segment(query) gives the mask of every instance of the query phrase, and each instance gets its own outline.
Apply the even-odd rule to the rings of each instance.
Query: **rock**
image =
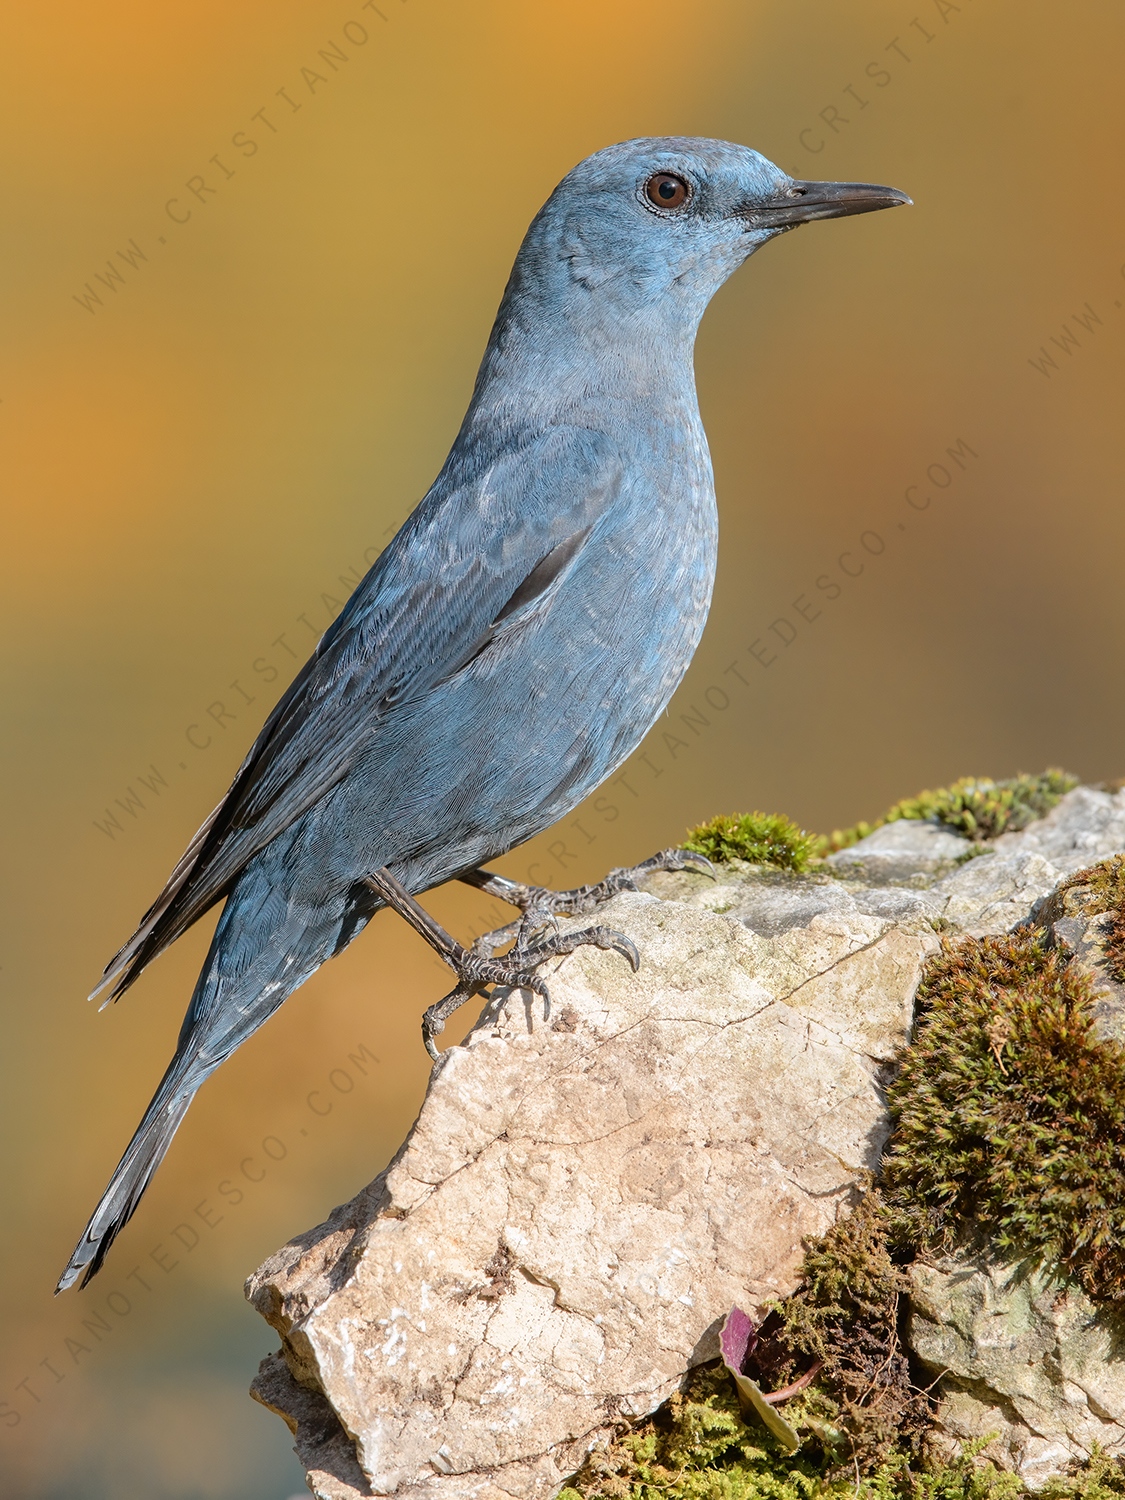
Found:
[[[727,915],[763,937],[772,938],[796,929],[805,929],[817,916],[848,921],[863,917],[896,920],[914,917],[927,918],[939,914],[941,902],[927,893],[906,887],[868,888],[818,874],[800,876],[744,865],[723,867],[720,883],[704,882],[697,877],[663,874],[649,876],[644,882],[644,889],[664,899]]]
[[[248,1281],[248,1296],[282,1336],[282,1353],[264,1362],[254,1394],[289,1423],[315,1493],[324,1500],[390,1495],[422,1500],[547,1499],[620,1421],[654,1411],[692,1365],[717,1356],[716,1328],[734,1302],[753,1311],[793,1290],[805,1236],[821,1233],[851,1206],[888,1132],[882,1088],[890,1060],[906,1036],[922,962],[938,948],[937,926],[984,936],[1033,919],[1054,925],[1055,941],[1095,944],[1088,913],[1049,902],[1063,877],[1125,846],[1125,794],[1076,789],[1048,817],[960,864],[968,842],[929,823],[889,824],[809,876],[724,865],[714,883],[690,873],[657,875],[600,909],[598,920],[627,932],[644,956],[635,976],[616,954],[586,948],[546,970],[554,1007],[546,1023],[514,993],[496,997],[465,1040],[437,1063],[417,1122],[390,1166],[361,1195],[278,1252]],[[951,1369],[941,1408],[947,1433],[1004,1427],[1009,1463],[1036,1475],[1081,1450],[1097,1422],[1112,1430],[1116,1386],[1093,1367],[1110,1356],[1077,1293],[1057,1305],[994,1267],[918,1268],[919,1354]],[[996,1344],[984,1312],[1005,1299],[1028,1315],[1024,1343]],[[1040,1339],[1039,1365],[1003,1373]]]
[[[933,893],[938,900],[940,915],[949,923],[976,937],[1002,933],[1027,920],[1034,904],[1052,890],[1064,873],[1040,854],[1017,846],[1002,853],[995,846],[935,885]]]
[[[1003,856],[1011,849],[1040,854],[1064,874],[1070,874],[1125,849],[1125,787],[1112,793],[1083,785],[1068,793],[1046,817],[1030,825],[1020,833],[1001,835],[992,846]]]
[[[931,884],[934,874],[947,872],[972,851],[973,846],[968,840],[928,820],[901,819],[882,826],[853,846],[828,856],[825,862],[842,876],[860,879],[871,885],[890,885]]]
[[[940,1374],[942,1395],[932,1442],[947,1455],[955,1454],[963,1443],[996,1434],[981,1456],[1019,1474],[1030,1488],[1039,1489],[1073,1459],[1088,1458],[1097,1443],[1110,1455],[1125,1455],[1125,1329],[1107,1319],[1076,1286],[1025,1266],[1000,1264],[983,1253],[950,1257],[933,1264],[917,1261],[910,1269],[913,1288],[909,1334],[912,1350],[935,1376]]]
[[[987,847],[989,852],[969,862],[936,884],[932,893],[943,901],[941,916],[975,936],[1001,933],[1028,919],[1035,903],[1046,898],[1062,878],[1125,847],[1125,790],[1112,794],[1081,786],[1065,796],[1049,815],[1018,833],[1004,834]]]
[[[1037,904],[1032,914],[1034,920],[1047,928],[1056,944],[1070,957],[1071,964],[1088,977],[1095,990],[1094,1012],[1096,1034],[1101,1038],[1125,1042],[1125,987],[1116,976],[1120,969],[1107,957],[1106,944],[1114,920],[1112,912],[1103,910],[1104,902],[1086,883],[1074,885],[1064,884]]]
[[[622,1416],[646,1415],[668,1397],[691,1364],[716,1356],[716,1327],[735,1300],[753,1309],[794,1289],[804,1236],[824,1232],[877,1161],[886,1130],[881,1073],[904,1035],[921,964],[938,942],[925,920],[829,914],[765,938],[733,918],[640,894],[620,895],[600,918],[630,934],[645,956],[637,976],[614,954],[582,948],[551,976],[553,1021],[534,1021],[517,995],[486,1011],[464,1046],[450,1049],[436,1067],[419,1119],[393,1164],[362,1201],[280,1251],[249,1282],[251,1299],[282,1335],[287,1371],[272,1363],[258,1395],[287,1418],[317,1474],[315,1492],[333,1500],[369,1493],[438,1497],[548,1496]],[[370,1490],[357,1487],[324,1423],[324,1396],[347,1432]]]
[[[372,1493],[357,1460],[355,1446],[324,1395],[296,1383],[280,1353],[264,1358],[251,1390],[253,1398],[283,1418],[296,1440],[295,1451],[306,1468],[310,1489],[323,1500],[351,1500],[357,1496],[369,1497]]]

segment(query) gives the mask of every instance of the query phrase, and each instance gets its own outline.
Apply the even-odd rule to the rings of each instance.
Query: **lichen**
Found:
[[[885,824],[900,820],[931,820],[977,843],[995,838],[1003,832],[1016,832],[1047,813],[1078,784],[1078,777],[1052,767],[1039,775],[1022,774],[1006,779],[964,777],[944,789],[927,790],[897,803],[873,823],[862,821],[845,830],[836,830],[824,840],[823,853],[847,848]]]
[[[807,868],[820,842],[816,836],[805,831],[783,814],[764,814],[756,811],[749,814],[719,815],[689,831],[684,847],[704,855],[715,864],[738,860],[753,864],[771,866],[800,874]]]
[[[1093,983],[1036,929],[1026,926],[1009,935],[944,941],[942,951],[928,966],[917,994],[915,1031],[888,1092],[894,1129],[883,1162],[884,1191],[906,1237],[929,1244],[949,1242],[969,1220],[1009,1256],[1057,1266],[1096,1299],[1121,1304],[1125,1292],[1125,1049],[1094,1034]]]

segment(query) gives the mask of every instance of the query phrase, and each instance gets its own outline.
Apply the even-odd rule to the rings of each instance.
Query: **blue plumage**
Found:
[[[314,971],[355,937],[381,903],[366,879],[383,868],[412,894],[463,874],[539,832],[580,802],[630,754],[662,711],[686,669],[703,629],[714,577],[717,535],[711,468],[696,399],[691,355],[698,323],[713,293],[754,249],[796,223],[909,201],[892,190],[855,185],[799,183],[747,148],[717,141],[671,138],[622,143],[592,156],[568,174],[533,222],[518,255],[461,430],[435,484],[357,589],[263,729],[227,795],[200,831],[137,932],[110,964],[99,988],[120,994],[149,962],[219,900],[226,901],[168,1072],[58,1285],[92,1276],[137,1203],[200,1083]]]

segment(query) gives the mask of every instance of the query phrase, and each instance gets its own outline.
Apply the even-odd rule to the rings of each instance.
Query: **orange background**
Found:
[[[568,885],[652,852],[710,813],[760,806],[828,830],[953,776],[1065,765],[1091,780],[1123,774],[1122,393],[1125,241],[1121,7],[1111,4],[889,3],[441,0],[339,0],[88,6],[10,7],[2,25],[6,263],[0,417],[8,539],[0,558],[9,715],[3,963],[4,1202],[0,1478],[4,1495],[282,1500],[302,1489],[284,1427],[244,1393],[273,1336],[241,1299],[241,1280],[266,1254],[372,1178],[409,1127],[428,1076],[417,1018],[448,982],[411,933],[389,916],[310,983],[203,1091],[139,1212],[90,1290],[52,1300],[52,1285],[164,1067],[208,934],[201,926],[160,961],[122,1004],[99,1016],[82,998],[224,788],[270,706],[362,565],[426,490],[456,429],[511,260],[531,214],[574,161],[614,139],[653,133],[713,134],[754,145],[796,175],[886,181],[914,195],[914,209],[804,229],[756,257],[718,296],[698,343],[700,398],[713,448],[724,532],[717,596],[704,644],[667,721],[604,801],[505,862],[518,875],[536,858]],[[484,923],[486,902],[454,889],[429,901],[461,933]]]

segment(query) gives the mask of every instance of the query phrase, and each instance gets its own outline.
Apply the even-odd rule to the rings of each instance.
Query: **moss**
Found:
[[[1078,785],[1078,778],[1054,768],[1035,776],[1021,774],[999,782],[986,778],[963,778],[950,786],[900,801],[873,823],[862,821],[845,830],[837,830],[827,836],[808,833],[783,814],[760,813],[719,815],[690,830],[684,845],[718,863],[739,860],[801,873],[826,854],[851,846],[885,824],[903,819],[936,821],[972,841],[964,859],[984,851],[975,846],[998,835],[1022,829],[1051,810],[1065,794]]]
[[[933,820],[976,843],[992,839],[1002,833],[1018,831],[1049,812],[1065,794],[1078,785],[1078,778],[1054,768],[1034,776],[1024,774],[998,781],[987,778],[963,778],[946,788],[925,791],[897,803],[873,823],[861,822],[846,830],[835,830],[824,842],[825,853],[849,847],[885,824],[903,819]]]
[[[823,1461],[800,1454],[787,1457],[765,1432],[742,1422],[733,1383],[722,1365],[706,1365],[692,1372],[682,1393],[675,1394],[654,1416],[618,1437],[607,1450],[595,1452],[560,1495],[559,1500],[600,1497],[615,1500],[662,1500],[673,1495],[688,1500],[811,1500],[815,1497],[854,1494],[854,1480],[825,1481]]]
[[[819,1238],[806,1241],[801,1288],[776,1309],[781,1323],[776,1342],[784,1353],[767,1388],[778,1389],[794,1379],[815,1360],[823,1365],[814,1390],[808,1398],[809,1414],[820,1418],[822,1442],[829,1428],[837,1434],[827,1445],[835,1462],[869,1474],[898,1454],[917,1454],[931,1419],[930,1401],[912,1382],[908,1359],[900,1340],[900,1305],[909,1288],[908,1276],[892,1261],[888,1233],[890,1220],[878,1189],[867,1193],[853,1212]]]
[[[1108,911],[1125,903],[1125,854],[1117,854],[1093,866],[1080,871],[1068,878],[1059,889],[1063,891],[1083,886],[1090,894],[1090,909],[1092,913]]]
[[[753,864],[768,865],[799,873],[806,869],[818,846],[817,837],[806,832],[784,815],[754,812],[749,814],[720,815],[690,830],[684,846],[704,855],[714,863],[741,860]]]
[[[1125,1297],[1125,1049],[1094,1034],[1093,981],[1039,930],[1027,927],[1002,937],[956,939],[943,919],[933,919],[943,949],[926,967],[916,997],[916,1024],[889,1089],[893,1127],[880,1178],[849,1216],[806,1246],[801,1285],[764,1322],[743,1368],[766,1392],[816,1377],[780,1408],[802,1440],[798,1454],[787,1456],[763,1428],[743,1422],[733,1382],[721,1364],[700,1367],[659,1411],[593,1455],[562,1493],[565,1500],[967,1500],[1032,1500],[1022,1480],[981,1458],[988,1436],[944,1461],[928,1443],[937,1396],[916,1384],[900,1337],[909,1279],[903,1267],[922,1246],[948,1246],[969,1230],[986,1233],[1000,1252],[1058,1267],[1095,1298],[1121,1308]],[[1075,782],[1059,771],[1000,783],[969,781],[898,804],[883,818],[934,817],[979,843],[1042,816]],[[712,857],[806,869],[817,843],[786,818],[718,818],[693,832],[691,846]],[[1084,915],[1114,914],[1102,941],[1118,978],[1125,980],[1125,854],[1071,876],[1058,893]],[[1039,1491],[1044,1500],[1125,1500],[1125,1462],[1097,1453]]]
[[[1098,1300],[1125,1301],[1125,1200],[1120,1187],[1125,1171],[1125,1051],[1116,1043],[1094,1037],[1091,981],[1048,944],[1045,933],[1028,927],[1007,936],[944,942],[942,952],[928,967],[917,995],[915,1033],[889,1091],[894,1127],[882,1168],[887,1200],[898,1216],[901,1235],[926,1243],[950,1242],[964,1221],[976,1223],[1003,1253],[1061,1267]]]
[[[1102,936],[1103,948],[1110,976],[1119,983],[1125,983],[1125,855],[1118,854],[1094,866],[1078,872],[1062,884],[1057,894],[1062,898],[1069,890],[1081,891],[1083,912],[1089,916],[1112,913],[1112,920],[1105,926]]]
[[[1072,1472],[1065,1476],[1053,1476],[1039,1493],[1043,1500],[1118,1500],[1125,1495],[1125,1463],[1106,1454],[1096,1447],[1092,1457],[1083,1464],[1072,1466]]]
[[[559,1494],[558,1500],[1031,1500],[1020,1478],[978,1458],[989,1438],[967,1445],[957,1457],[945,1463],[896,1451],[869,1473],[838,1463],[813,1440],[798,1455],[786,1456],[763,1432],[742,1423],[731,1378],[719,1364],[693,1370],[684,1387],[648,1419],[618,1436],[607,1449],[595,1451]],[[1125,1493],[1125,1466],[1097,1451],[1090,1459],[1048,1483],[1039,1500],[1121,1500]],[[786,1410],[808,1434],[810,1419]]]

